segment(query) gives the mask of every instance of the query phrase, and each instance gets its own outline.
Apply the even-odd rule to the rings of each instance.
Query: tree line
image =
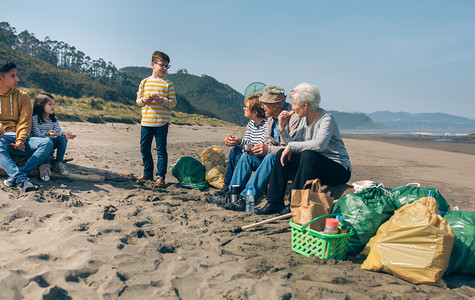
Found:
[[[134,96],[135,91],[131,94],[129,87],[136,89],[136,84],[137,78],[128,73],[119,71],[111,62],[107,62],[100,58],[96,60],[92,59],[83,52],[64,42],[52,40],[47,37],[42,41],[35,37],[35,35],[25,30],[17,34],[15,28],[10,26],[9,22],[0,22],[0,42],[9,47],[25,54],[47,62],[57,67],[78,73],[83,74],[98,80],[103,84],[116,88],[127,96]]]

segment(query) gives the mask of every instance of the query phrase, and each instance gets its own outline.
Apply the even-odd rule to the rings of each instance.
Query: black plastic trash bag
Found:
[[[184,187],[192,189],[203,190],[208,188],[208,183],[205,179],[205,168],[199,160],[189,156],[185,156],[180,158],[173,168],[172,174],[180,183]]]
[[[371,238],[375,235],[380,225],[389,219],[393,215],[394,209],[390,197],[391,189],[380,186],[375,187],[370,187],[358,192],[342,196],[334,206],[332,213],[342,215],[342,226],[347,229],[356,233],[350,237],[348,247],[348,254],[356,254],[360,252]]]
[[[394,188],[391,193],[391,197],[396,210],[397,209],[405,205],[413,202],[421,198],[426,197],[432,197],[436,199],[439,211],[446,212],[450,210],[450,206],[445,199],[436,188],[431,188],[423,187],[407,185]]]
[[[443,216],[448,222],[454,234],[455,238],[454,244],[448,268],[445,273],[445,275],[453,273],[462,273],[475,276],[475,212],[463,211],[449,211]]]

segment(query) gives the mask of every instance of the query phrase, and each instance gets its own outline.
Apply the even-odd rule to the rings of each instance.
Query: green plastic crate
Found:
[[[332,258],[336,260],[340,260],[345,258],[347,251],[348,242],[350,238],[354,233],[350,231],[351,232],[333,235],[321,233],[306,227],[310,224],[318,219],[338,216],[333,214],[331,215],[324,215],[316,218],[304,225],[295,224],[292,220],[288,223],[291,227],[291,236],[292,250],[307,257],[314,255],[322,259],[328,259]]]

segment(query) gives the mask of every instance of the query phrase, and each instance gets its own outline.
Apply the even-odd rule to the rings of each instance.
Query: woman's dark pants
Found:
[[[341,165],[328,158],[319,152],[311,151],[304,151],[300,153],[293,152],[289,161],[285,161],[285,166],[282,166],[280,161],[283,149],[277,152],[273,169],[271,175],[267,197],[267,201],[276,204],[282,205],[286,190],[288,178],[290,174],[295,174],[292,184],[292,189],[302,189],[307,180],[319,178],[322,185],[337,185],[347,183],[351,176],[351,172]]]

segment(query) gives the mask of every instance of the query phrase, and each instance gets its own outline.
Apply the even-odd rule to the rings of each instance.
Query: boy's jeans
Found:
[[[18,185],[26,179],[28,174],[29,174],[42,162],[49,156],[53,148],[53,144],[50,138],[42,137],[30,137],[27,139],[25,144],[26,148],[22,151],[16,149],[9,144],[15,143],[16,137],[13,135],[4,135],[0,140],[0,165],[10,177],[14,179],[15,183]],[[9,154],[9,153],[22,156],[31,155],[27,162],[19,169]]]
[[[61,163],[63,162],[66,151],[68,141],[67,137],[59,136],[54,138],[48,137],[52,140],[53,144],[53,150],[57,148],[55,163]],[[44,162],[41,164],[46,164],[50,165],[51,163],[50,159],[50,155],[48,155]]]
[[[166,125],[158,127],[153,127],[141,126],[141,132],[140,147],[144,169],[144,175],[150,178],[153,178],[154,167],[153,163],[153,159],[151,151],[151,148],[153,137],[155,137],[157,157],[157,169],[156,176],[164,179],[167,172],[168,163],[167,142],[167,137],[168,133],[169,123],[166,124]]]
[[[241,147],[237,146],[236,146],[232,148],[231,149],[228,157],[228,161],[226,173],[224,179],[224,183],[229,185],[231,181],[233,174],[237,164],[241,157],[243,153]]]
[[[263,190],[266,189],[270,179],[270,175],[274,164],[275,157],[275,153],[268,153],[264,158],[252,155],[243,154],[236,166],[229,188],[233,185],[240,185],[241,195],[245,197],[248,187],[252,187],[256,198],[262,195]],[[251,173],[255,170],[254,174]]]

